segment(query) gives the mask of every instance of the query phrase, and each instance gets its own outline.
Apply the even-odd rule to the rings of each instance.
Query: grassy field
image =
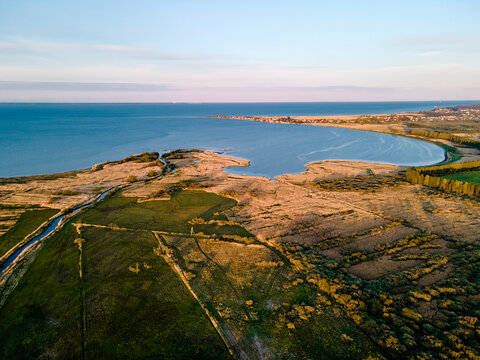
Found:
[[[81,342],[80,299],[78,269],[78,251],[73,243],[76,233],[74,227],[68,226],[53,237],[46,243],[35,261],[21,280],[14,292],[10,295],[0,311],[0,359],[31,359],[49,353],[59,358],[79,358],[81,353]]]
[[[465,172],[459,172],[454,174],[448,175],[444,175],[445,178],[450,179],[459,180],[464,182],[468,182],[478,184],[480,184],[480,171],[467,171]]]
[[[83,261],[85,271],[84,276],[86,327],[85,333],[86,357],[92,359],[106,358],[127,359],[153,358],[170,359],[218,359],[227,358],[227,353],[223,343],[201,308],[185,287],[179,278],[161,257],[155,255],[152,249],[157,245],[157,241],[151,232],[125,232],[106,229],[87,228],[81,232],[85,239]],[[135,272],[129,269],[136,269],[137,263],[139,271]]]
[[[62,358],[82,358],[84,352],[87,358],[108,359],[162,358],[167,359],[220,359],[228,357],[225,346],[201,308],[185,287],[178,276],[165,262],[151,251],[157,242],[150,232],[120,232],[107,229],[86,228],[82,233],[85,243],[83,247],[83,282],[79,277],[78,267],[79,251],[74,242],[78,235],[71,223],[47,242],[37,258],[0,311],[0,359],[29,359],[44,356]],[[128,270],[130,266],[135,267],[137,262],[141,270],[137,273]],[[83,323],[82,315],[85,316],[85,327]]]
[[[137,202],[138,198],[116,196],[103,202],[93,209],[82,215],[78,218],[78,222],[105,225],[115,224],[121,227],[162,231],[182,233],[189,233],[192,226],[188,223],[192,218],[201,217],[207,220],[212,219],[215,213],[223,211],[235,205],[235,200],[202,191],[179,191],[172,194],[171,200],[158,200],[143,202]],[[220,229],[207,225],[203,230],[208,231],[215,231]],[[235,227],[224,227],[227,233],[235,233]],[[236,227],[237,233],[245,235],[245,230]]]
[[[45,208],[45,209],[32,210],[24,212],[20,217],[13,227],[0,237],[0,256],[4,255],[9,250],[28,235],[40,226],[45,221],[58,212],[58,210],[56,209]]]
[[[256,244],[247,246],[208,238],[188,238],[180,236],[165,236],[165,241],[172,250],[179,265],[186,273],[193,274],[190,284],[211,311],[235,333],[240,335],[237,340],[241,348],[253,359],[262,358],[261,354],[273,353],[281,359],[362,359],[375,352],[375,348],[367,338],[348,320],[338,313],[338,309],[319,302],[321,296],[313,286],[302,279],[297,279],[290,265],[283,262],[281,257],[266,247]],[[343,334],[348,335],[351,340],[346,341],[342,338]]]

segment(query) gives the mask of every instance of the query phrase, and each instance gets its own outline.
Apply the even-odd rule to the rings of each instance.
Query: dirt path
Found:
[[[79,237],[73,242],[78,246],[79,254],[79,259],[78,263],[79,269],[79,284],[80,284],[79,288],[81,301],[80,312],[82,321],[81,328],[81,336],[82,356],[82,360],[86,360],[86,309],[85,292],[83,280],[83,245],[85,241],[81,236],[80,226],[75,226]]]

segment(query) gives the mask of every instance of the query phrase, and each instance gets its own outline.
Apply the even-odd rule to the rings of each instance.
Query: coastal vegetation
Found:
[[[201,150],[197,149],[193,148],[194,149],[179,149],[168,152],[162,154],[162,159],[167,160],[179,159],[183,159],[187,153],[198,152]]]
[[[56,190],[51,193],[54,195],[60,195],[69,196],[73,196],[78,194],[78,192],[71,190]]]
[[[324,295],[324,304],[332,303],[341,306],[349,317],[384,350],[386,358],[428,359],[448,359],[453,358],[478,359],[478,340],[475,329],[480,311],[476,297],[480,291],[475,269],[480,259],[477,245],[452,244],[446,248],[434,233],[414,233],[389,243],[373,244],[367,248],[359,249],[352,245],[368,233],[350,236],[348,243],[338,237],[344,252],[334,260],[320,256],[316,247],[294,244],[286,244],[277,248],[304,273],[308,282],[315,285]],[[397,223],[394,228],[387,226],[372,232],[398,231],[409,224]],[[339,246],[332,238],[327,249]],[[377,267],[382,263],[389,264],[387,268]],[[317,244],[325,250],[324,240]],[[469,248],[472,253],[466,257]]]
[[[71,171],[59,173],[51,174],[40,175],[24,176],[5,178],[0,178],[0,185],[5,184],[13,184],[11,183],[19,184],[23,184],[34,181],[46,181],[65,178],[72,178],[80,174],[85,172],[85,170],[74,170],[76,171]]]
[[[318,180],[313,183],[314,186],[325,191],[351,191],[370,192],[374,192],[384,188],[395,186],[402,182],[402,177],[398,175],[392,176],[383,176],[367,175],[365,176],[359,176],[352,178],[348,178],[333,180]]]
[[[129,162],[131,161],[139,163],[143,163],[154,162],[158,160],[159,160],[159,153],[157,152],[144,152],[139,154],[130,156],[118,161],[107,162],[104,164],[119,164]]]

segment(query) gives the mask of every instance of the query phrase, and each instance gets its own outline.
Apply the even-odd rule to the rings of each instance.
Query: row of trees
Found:
[[[458,173],[459,172],[478,170],[480,169],[480,160],[475,161],[461,163],[457,163],[442,165],[427,167],[419,167],[414,169],[419,171],[424,174],[433,175],[440,175],[440,176]]]
[[[455,135],[451,133],[447,132],[439,132],[413,129],[410,133],[412,135],[422,136],[425,137],[437,139],[442,139],[454,142],[455,143],[480,149],[480,141],[463,136]]]
[[[448,179],[441,176],[465,171],[478,170],[480,167],[480,161],[473,161],[475,162],[458,163],[446,165],[420,168],[409,168],[406,173],[406,180],[412,183],[418,184],[440,189],[447,192],[453,192],[473,196],[480,196],[480,184],[476,184],[453,179]]]

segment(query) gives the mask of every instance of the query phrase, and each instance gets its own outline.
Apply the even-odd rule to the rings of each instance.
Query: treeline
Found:
[[[472,139],[468,137],[455,135],[448,132],[439,132],[413,129],[410,133],[412,135],[422,136],[425,137],[437,139],[442,139],[454,142],[455,143],[480,149],[480,141]]]
[[[413,184],[418,184],[440,189],[447,192],[453,192],[473,196],[480,196],[480,184],[476,184],[468,182],[464,182],[459,180],[449,179],[442,177],[444,175],[449,175],[459,172],[476,170],[480,169],[480,161],[473,161],[475,162],[458,163],[446,165],[429,167],[415,168],[409,168],[406,173],[405,179]]]

